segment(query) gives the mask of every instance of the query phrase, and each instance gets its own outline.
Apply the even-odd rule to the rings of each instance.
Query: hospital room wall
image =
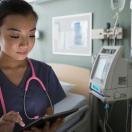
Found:
[[[52,54],[52,17],[59,16],[69,15],[74,14],[92,12],[93,19],[92,24],[93,29],[100,28],[105,28],[107,22],[110,22],[113,27],[113,25],[115,20],[113,19],[114,13],[111,8],[110,5],[110,0],[51,0],[51,1],[38,4],[37,3],[33,4],[32,4],[34,8],[37,12],[39,16],[39,20],[38,22],[37,29],[41,31],[43,34],[40,38],[36,40],[36,45],[31,55],[33,58],[41,60],[47,62],[64,63],[78,66],[87,68],[91,68],[92,64],[91,63],[92,57],[87,56],[59,55]],[[124,9],[120,14],[118,23],[124,28],[124,38],[121,42],[124,46],[125,52],[125,56],[129,57],[130,41],[130,23],[131,25],[130,19],[131,21],[130,15],[131,11],[130,10],[130,0],[126,0],[126,4]],[[97,54],[102,45],[102,41],[100,40],[95,40],[92,42],[93,46],[93,55]]]

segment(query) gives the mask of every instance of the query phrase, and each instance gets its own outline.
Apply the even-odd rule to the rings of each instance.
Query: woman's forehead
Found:
[[[31,30],[35,28],[36,26],[36,20],[34,16],[35,15],[29,14],[31,15],[24,15],[26,16],[20,15],[9,15],[6,17],[5,18],[3,22],[2,26],[6,28],[11,28],[21,29],[25,30],[23,29],[27,30]]]

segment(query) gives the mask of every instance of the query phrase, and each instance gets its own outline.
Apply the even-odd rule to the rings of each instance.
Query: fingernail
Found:
[[[22,122],[21,121],[21,126],[24,127],[26,125]]]
[[[45,116],[48,116],[48,114],[45,114]]]

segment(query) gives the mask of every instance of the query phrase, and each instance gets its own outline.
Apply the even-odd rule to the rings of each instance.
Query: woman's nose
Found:
[[[20,44],[21,47],[25,47],[28,46],[29,40],[28,42],[28,38],[24,37],[26,38],[22,38]]]

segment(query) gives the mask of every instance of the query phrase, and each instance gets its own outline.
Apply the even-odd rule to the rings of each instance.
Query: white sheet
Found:
[[[54,112],[56,113],[64,111],[69,110],[76,107],[80,108],[79,111],[71,115],[66,118],[65,119],[64,125],[57,130],[57,132],[73,132],[73,129],[74,131],[78,127],[82,126],[82,122],[84,124],[86,121],[88,124],[89,117],[87,116],[89,112],[88,102],[84,96],[78,94],[68,93],[66,98],[64,99],[60,102],[55,105],[54,108],[55,111]],[[81,124],[80,126],[78,125]],[[85,119],[86,118],[88,119]]]
[[[74,94],[69,92],[67,95],[67,97],[63,99],[63,100],[56,104],[55,103],[54,109],[54,113],[62,112],[63,111],[69,110],[76,107],[80,107],[86,105],[88,105],[88,102],[84,96],[78,94]]]

